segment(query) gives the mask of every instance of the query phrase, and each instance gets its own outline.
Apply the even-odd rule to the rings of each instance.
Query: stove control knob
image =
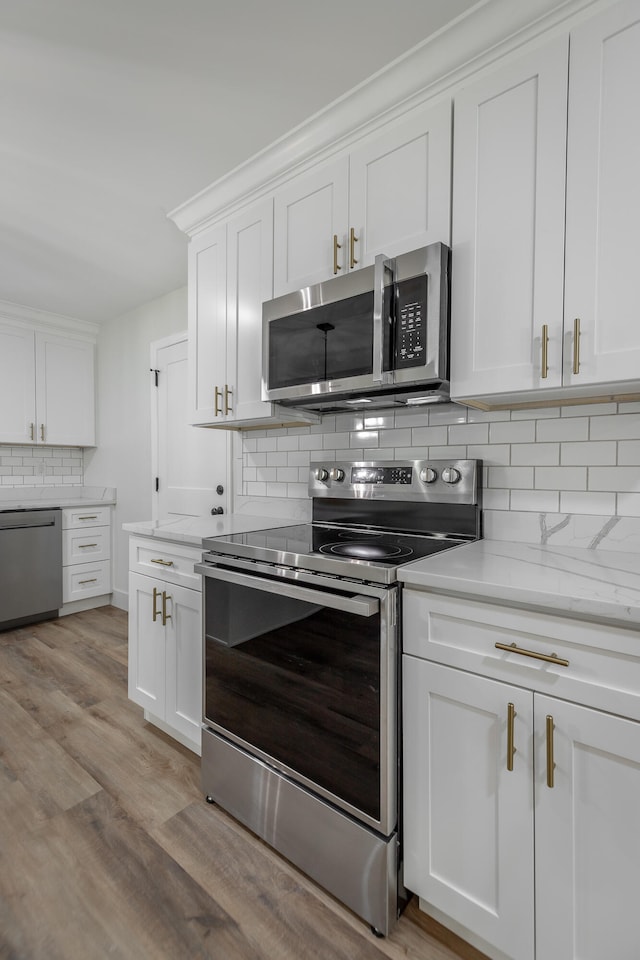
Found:
[[[329,478],[329,473],[327,469],[323,467],[316,470],[316,479],[321,482],[326,482]]]
[[[421,481],[428,484],[432,483],[436,481],[438,475],[436,470],[432,467],[428,467],[421,470],[419,475]]]
[[[442,478],[445,483],[451,484],[455,484],[459,482],[461,478],[460,471],[453,467],[446,467],[442,473]]]
[[[345,473],[343,469],[339,468],[332,468],[329,475],[332,481],[342,482],[345,477]]]

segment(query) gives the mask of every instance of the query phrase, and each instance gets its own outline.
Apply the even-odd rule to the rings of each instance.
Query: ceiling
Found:
[[[165,216],[169,211],[474,5],[475,0],[257,0],[21,0],[0,7],[0,300],[96,322],[117,317],[186,283],[186,239]]]

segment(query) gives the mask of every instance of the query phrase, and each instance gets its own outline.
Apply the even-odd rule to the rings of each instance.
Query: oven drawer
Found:
[[[155,538],[129,536],[129,571],[138,573],[201,591],[201,576],[194,571],[194,566],[201,558],[202,552],[200,547],[159,540]]]
[[[640,720],[640,636],[638,631],[463,599],[456,599],[426,592],[406,589],[403,594],[404,633],[403,652],[427,659]]]

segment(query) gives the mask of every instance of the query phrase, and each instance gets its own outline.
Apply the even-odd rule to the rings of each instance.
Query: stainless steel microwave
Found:
[[[373,265],[263,303],[263,398],[288,405],[325,412],[342,409],[368,409],[400,405],[438,402],[449,399],[449,281],[450,251],[444,244],[435,243],[392,259],[378,256]]]

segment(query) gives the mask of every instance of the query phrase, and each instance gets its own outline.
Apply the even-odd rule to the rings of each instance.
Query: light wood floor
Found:
[[[199,787],[199,759],[143,720],[142,711],[127,700],[127,615],[113,607],[103,608],[0,634],[0,959],[14,960],[96,960],[100,958],[218,960],[402,960],[481,960],[482,955],[429,921],[411,904],[388,939],[377,940],[363,923],[218,808],[207,805]]]

